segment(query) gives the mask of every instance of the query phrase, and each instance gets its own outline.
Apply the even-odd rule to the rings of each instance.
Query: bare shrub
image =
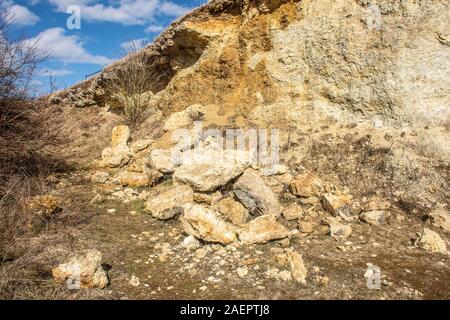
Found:
[[[116,69],[106,76],[106,90],[108,93],[108,102],[113,110],[117,110],[124,115],[130,125],[135,126],[141,124],[150,114],[154,110],[152,104],[153,93],[149,90],[152,82],[152,64],[148,61],[149,59],[144,50],[140,51],[137,45],[132,41],[130,45],[126,50],[126,53],[122,59],[122,63]]]

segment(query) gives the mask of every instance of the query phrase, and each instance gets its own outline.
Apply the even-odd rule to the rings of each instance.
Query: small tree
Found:
[[[144,121],[153,110],[152,102],[153,94],[150,90],[151,78],[151,65],[145,51],[140,49],[135,42],[131,41],[129,46],[123,56],[121,64],[107,75],[106,90],[109,96],[108,101],[113,109],[120,111],[125,117],[131,126],[138,125]]]

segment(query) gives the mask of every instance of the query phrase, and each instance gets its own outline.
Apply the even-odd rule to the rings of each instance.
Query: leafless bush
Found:
[[[150,87],[152,80],[152,67],[144,51],[140,51],[136,44],[132,42],[127,50],[119,67],[108,75],[106,83],[106,90],[109,96],[108,101],[112,108],[122,113],[130,124],[134,126],[138,125],[146,119],[152,111],[153,107],[151,101],[154,94],[150,91]]]

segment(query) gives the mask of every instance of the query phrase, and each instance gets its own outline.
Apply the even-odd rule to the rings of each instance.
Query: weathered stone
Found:
[[[117,167],[121,167],[128,163],[130,159],[129,152],[129,148],[125,145],[120,145],[113,148],[114,147],[109,147],[105,148],[102,152],[102,159],[103,165],[114,168]]]
[[[279,224],[276,220],[276,216],[272,215],[265,215],[257,218],[242,226],[242,228],[238,230],[239,238],[243,244],[247,244],[265,243],[271,241],[285,238],[289,236],[289,232],[283,225]]]
[[[340,241],[344,241],[351,235],[352,229],[350,226],[342,224],[335,219],[328,219],[328,224],[330,228],[330,234],[335,240]]]
[[[155,218],[163,220],[167,220],[172,218],[179,214],[184,212],[183,205],[193,202],[193,193],[192,189],[188,186],[184,185],[180,185],[162,193],[155,197],[148,200],[145,205],[145,211],[150,213]]]
[[[352,196],[344,194],[340,195],[336,195],[331,193],[325,193],[322,197],[322,204],[323,208],[334,216],[339,216],[346,220],[349,220],[352,214],[351,200]]]
[[[243,277],[247,276],[248,272],[248,269],[245,265],[244,267],[240,267],[236,269],[236,271],[238,275],[241,278],[245,278]]]
[[[205,241],[227,244],[237,240],[236,232],[233,226],[220,218],[218,216],[213,210],[206,208],[200,205],[191,205],[189,204],[184,207],[184,212],[181,216],[180,220],[183,230],[188,234]]]
[[[416,240],[415,244],[428,251],[434,253],[447,253],[446,244],[443,239],[439,236],[439,234],[429,229],[425,228],[424,228],[420,237]]]
[[[276,195],[265,183],[255,170],[247,169],[234,185],[234,193],[241,203],[253,214],[266,215],[268,214],[277,216],[281,214],[282,207]]]
[[[214,209],[216,210],[224,216],[234,224],[239,225],[246,223],[249,216],[248,210],[240,203],[236,201],[231,197],[228,197],[221,200],[214,205]]]
[[[290,189],[293,194],[297,196],[304,197],[309,197],[313,196],[320,197],[323,191],[324,191],[324,187],[322,181],[314,174],[316,173],[308,172],[297,176],[291,181],[290,185]]]
[[[176,169],[176,165],[172,157],[172,150],[156,149],[152,150],[150,156],[149,161],[151,166],[155,169],[163,173],[171,173]]]
[[[385,221],[385,213],[386,212],[377,210],[378,211],[374,211],[364,212],[360,215],[360,220],[369,224],[374,225],[379,225],[384,223]]]
[[[193,236],[189,235],[190,236],[185,237],[182,242],[181,245],[185,248],[189,250],[193,250],[198,249],[201,245],[199,241]]]
[[[391,206],[389,201],[384,200],[378,197],[372,197],[368,202],[363,205],[364,212],[365,211],[379,211],[388,210],[390,207]]]
[[[199,105],[192,105],[185,109],[185,110],[174,113],[169,116],[164,125],[163,130],[168,131],[178,129],[190,125],[195,120],[199,120],[205,115],[205,110],[203,106]]]
[[[315,224],[311,222],[307,221],[299,221],[298,224],[298,228],[300,232],[305,233],[310,233],[314,231]]]
[[[101,184],[106,183],[109,177],[109,174],[106,172],[98,171],[91,175],[91,178],[90,178],[93,183],[97,183]]]
[[[449,211],[443,208],[438,208],[428,213],[428,218],[433,226],[445,230],[446,232],[450,232],[450,216]]]
[[[123,186],[138,187],[142,187],[147,186],[150,184],[150,180],[148,175],[146,173],[142,173],[125,171],[120,174],[119,177],[120,184]]]
[[[108,283],[108,279],[106,271],[102,268],[101,263],[102,255],[100,251],[96,250],[88,250],[85,254],[79,255],[81,254],[74,255],[65,263],[61,264],[57,267],[52,269],[53,278],[60,283],[66,282],[70,289],[91,288],[100,288],[102,289],[106,287]]]
[[[208,204],[209,205],[213,205],[215,204],[222,199],[222,195],[219,190],[211,194],[205,193],[197,193],[199,192],[194,193],[194,201],[200,203]]]
[[[111,144],[112,148],[127,146],[128,141],[130,137],[130,131],[128,126],[122,125],[120,125],[113,128],[111,138]]]
[[[279,272],[276,277],[278,280],[285,281],[291,281],[292,279],[292,274],[291,272],[287,270],[282,270],[284,271]]]
[[[302,256],[298,253],[294,251],[293,251],[289,253],[288,258],[291,270],[292,278],[297,282],[304,284],[306,283],[307,270],[304,264]]]
[[[282,214],[285,219],[289,221],[291,220],[295,220],[300,218],[303,217],[304,213],[304,211],[302,207],[296,203],[292,203],[285,208],[283,209]]]
[[[139,140],[132,142],[130,146],[130,150],[132,153],[136,153],[143,150],[147,149],[153,142],[153,140],[149,139],[143,139]]]
[[[244,168],[238,162],[232,161],[228,161],[224,162],[195,164],[184,164],[177,168],[174,173],[173,178],[176,181],[189,184],[194,190],[204,192],[213,191],[227,183],[242,173]]]

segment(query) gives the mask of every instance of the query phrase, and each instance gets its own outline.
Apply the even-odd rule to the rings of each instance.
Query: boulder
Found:
[[[190,235],[186,237],[182,240],[181,246],[189,250],[193,250],[198,249],[201,245],[201,243],[193,236]]]
[[[109,174],[106,172],[98,171],[94,173],[93,173],[90,178],[91,182],[101,184],[106,183],[109,177]]]
[[[322,197],[322,204],[323,208],[334,216],[339,216],[345,220],[349,221],[353,210],[351,205],[351,201],[352,197],[346,194],[336,195],[332,193],[325,193]]]
[[[109,167],[113,168],[117,167],[121,167],[128,163],[130,159],[129,150],[129,148],[125,145],[118,145],[120,146],[113,147],[109,147],[105,148],[102,152],[102,161],[103,165]]]
[[[330,234],[335,240],[340,241],[344,241],[350,236],[352,232],[352,228],[349,226],[341,223],[336,220],[338,219],[328,219],[328,224],[330,228]]]
[[[302,257],[303,256],[298,253],[294,251],[291,251],[288,256],[288,260],[290,265],[292,277],[295,281],[304,284],[306,284],[307,269],[306,268],[303,261]]]
[[[285,219],[289,221],[292,220],[296,220],[304,216],[304,211],[302,207],[296,203],[292,203],[285,208],[283,209],[282,214]]]
[[[139,139],[141,140],[137,140],[131,143],[130,147],[130,151],[133,153],[136,153],[143,150],[147,149],[153,142],[153,140],[149,139]]]
[[[282,207],[276,195],[265,183],[255,170],[247,169],[233,186],[235,195],[239,200],[252,214],[263,215],[272,215],[279,216],[281,212]]]
[[[257,218],[242,226],[239,230],[239,238],[243,244],[247,244],[265,243],[270,241],[275,240],[283,239],[289,236],[289,232],[283,225],[279,224],[276,220],[276,216],[272,215],[265,215]]]
[[[385,212],[380,210],[374,210],[376,211],[363,212],[360,216],[360,220],[369,224],[374,225],[379,225],[384,223],[385,221]]]
[[[428,218],[431,223],[434,227],[440,228],[446,231],[446,232],[450,232],[450,216],[449,211],[443,208],[438,208],[428,213]]]
[[[120,126],[115,126],[112,131],[111,140],[111,144],[112,148],[127,146],[129,138],[130,138],[130,131],[128,126],[122,125],[118,125]]]
[[[226,244],[236,241],[237,237],[234,227],[230,224],[218,217],[218,214],[214,211],[200,205],[196,205],[186,204],[183,213],[180,218],[181,225],[184,231],[188,234],[208,242],[214,242]]]
[[[193,105],[179,112],[176,112],[170,115],[163,126],[163,130],[167,131],[174,130],[184,127],[189,126],[192,122],[196,120],[200,120],[205,114],[205,108],[200,105]]]
[[[150,182],[149,176],[145,173],[141,173],[135,172],[125,171],[120,174],[119,177],[120,184],[123,186],[138,187],[140,187],[149,186]]]
[[[298,175],[291,181],[290,186],[291,193],[297,196],[304,197],[311,197],[313,196],[320,197],[324,190],[324,186],[321,180],[313,172],[308,172]]]
[[[70,289],[91,288],[105,288],[109,283],[107,273],[102,267],[101,263],[102,255],[100,251],[91,249],[92,250],[87,250],[85,254],[78,254],[74,255],[65,263],[61,264],[57,267],[52,269],[53,278],[60,283],[66,282]]]
[[[176,165],[172,157],[172,151],[170,150],[160,149],[156,149],[151,151],[149,161],[151,166],[155,169],[163,173],[171,173],[175,171],[176,167]]]
[[[232,197],[228,197],[221,200],[214,205],[214,209],[216,210],[224,216],[235,225],[241,225],[247,222],[249,215],[248,211],[241,203],[236,201]]]
[[[446,244],[442,238],[440,237],[438,233],[426,228],[424,228],[420,237],[416,240],[415,244],[420,247],[427,251],[434,253],[447,253]]]
[[[224,185],[242,173],[244,168],[237,161],[224,161],[226,162],[184,164],[177,168],[174,173],[173,178],[176,181],[188,184],[196,191],[211,192]]]
[[[149,199],[145,204],[144,211],[148,212],[154,217],[161,220],[167,220],[172,218],[179,214],[183,213],[184,210],[183,207],[185,204],[193,202],[193,193],[192,189],[188,186],[184,185],[180,185],[162,193],[155,197]]]

